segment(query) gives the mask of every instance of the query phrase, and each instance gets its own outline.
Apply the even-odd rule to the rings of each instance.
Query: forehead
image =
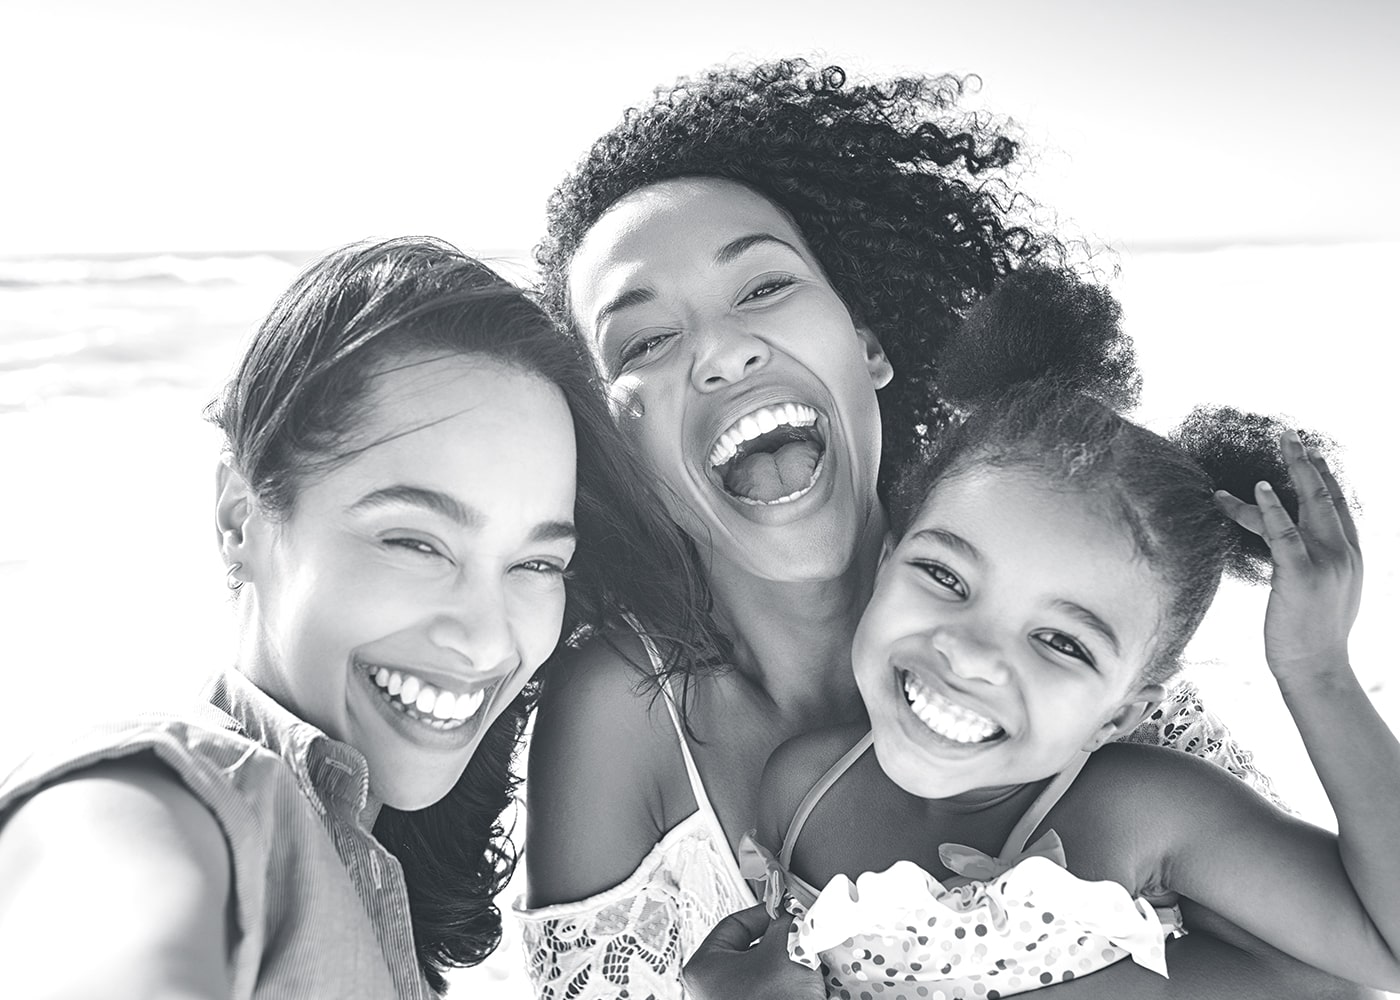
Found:
[[[955,533],[973,545],[987,559],[999,585],[1053,597],[1067,598],[1111,616],[1146,642],[1154,631],[1166,596],[1164,586],[1136,546],[1131,534],[1102,498],[1078,489],[1057,488],[1033,470],[980,467],[959,472],[938,482],[908,528],[906,539],[922,529],[939,528]]]
[[[536,374],[481,356],[412,354],[380,362],[371,376],[365,402],[347,448],[355,456],[330,474],[340,480],[336,493],[380,487],[389,480],[432,486],[484,504],[495,498],[524,507],[571,507],[575,476],[575,443],[572,416],[560,388]]]
[[[702,276],[714,266],[716,252],[737,237],[759,233],[775,236],[793,245],[814,267],[817,263],[799,230],[788,214],[768,199],[739,183],[717,178],[682,178],[659,182],[633,191],[610,207],[589,230],[572,259],[569,270],[570,307],[581,330],[590,334],[597,306],[633,288]]]

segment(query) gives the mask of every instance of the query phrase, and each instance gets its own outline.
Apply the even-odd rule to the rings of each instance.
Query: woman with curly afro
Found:
[[[709,588],[716,649],[668,660],[665,630],[653,621],[631,641],[586,642],[556,674],[539,707],[528,768],[528,898],[522,916],[532,978],[542,998],[822,996],[820,975],[786,960],[786,921],[771,923],[738,870],[733,849],[758,814],[759,779],[770,753],[788,738],[825,726],[866,723],[851,669],[850,644],[888,532],[881,473],[917,455],[948,421],[937,389],[939,348],[969,306],[1018,265],[1061,257],[1059,241],[1015,220],[1017,145],[1003,123],[958,109],[964,83],[948,76],[851,83],[841,69],[786,61],[683,79],[601,137],[549,201],[549,233],[537,251],[547,308],[586,346],[611,396],[615,418],[657,478],[672,517],[686,530]],[[1061,988],[1067,997],[1122,994],[1272,996],[1316,973],[1242,943],[1243,952],[1199,933],[1174,946],[1171,982],[1117,967]],[[1269,791],[1188,686],[1169,699],[1137,737],[1200,753]]]

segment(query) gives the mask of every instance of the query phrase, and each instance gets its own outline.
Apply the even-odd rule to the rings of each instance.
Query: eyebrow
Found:
[[[721,266],[731,263],[753,247],[768,244],[775,244],[785,248],[797,256],[802,257],[801,253],[789,242],[769,233],[755,233],[736,238],[719,249],[714,258],[714,263]]]
[[[625,291],[602,306],[595,316],[593,328],[595,332],[600,329],[605,321],[617,312],[652,301],[656,298],[655,292],[647,287],[639,287]]]
[[[1091,630],[1099,634],[1111,647],[1115,655],[1121,656],[1121,647],[1115,632],[1105,621],[1092,611],[1074,602],[1062,599],[1054,601],[1054,606],[1072,617]]]
[[[912,537],[916,540],[931,541],[945,546],[961,554],[972,561],[981,562],[982,558],[980,551],[970,542],[958,535],[944,529],[932,527],[919,530]]]
[[[441,491],[405,484],[398,484],[372,491],[350,505],[348,511],[355,512],[390,506],[407,506],[426,510],[446,518],[464,529],[477,530],[486,522],[485,516],[478,510]],[[529,540],[538,542],[576,539],[576,529],[571,521],[551,520],[535,524],[529,535]]]

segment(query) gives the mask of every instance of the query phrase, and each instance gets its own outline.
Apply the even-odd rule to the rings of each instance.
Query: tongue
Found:
[[[821,455],[821,448],[817,442],[810,440],[789,442],[774,452],[759,452],[736,459],[725,475],[725,486],[731,493],[761,502],[771,502],[804,489],[808,486]]]

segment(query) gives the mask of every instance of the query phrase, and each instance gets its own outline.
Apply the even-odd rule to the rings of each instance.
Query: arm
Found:
[[[137,759],[96,766],[41,791],[17,808],[0,830],[0,996],[143,998],[191,1000],[229,996],[228,955],[231,872],[228,848],[216,819],[171,773],[153,761]]]
[[[532,985],[540,1000],[592,1000],[628,994],[670,1000],[681,998],[681,934],[684,912],[677,884],[665,873],[638,869],[667,830],[662,791],[674,767],[688,790],[684,767],[664,705],[653,697],[637,669],[605,642],[595,640],[582,649],[563,653],[550,669],[530,741],[527,787],[526,878],[528,910],[518,910]],[[646,662],[644,648],[634,639],[623,651]],[[705,918],[711,923],[723,914],[722,910]]]
[[[684,771],[666,709],[632,664],[605,642],[596,639],[582,649],[562,654],[546,681],[529,745],[527,788],[527,881],[529,906],[539,907],[585,899],[626,881],[667,830],[662,791],[667,764]],[[646,655],[639,641],[633,640],[622,648],[646,663]]]
[[[1138,1000],[1284,1000],[1291,997],[1312,1000],[1380,1000],[1379,995],[1358,985],[1341,981],[1256,942],[1254,947],[1239,947],[1202,930],[1199,914],[1193,910],[1187,917],[1193,931],[1186,937],[1167,942],[1167,960],[1171,976],[1167,980],[1130,961],[1119,962],[1073,981],[1048,987],[1052,1000],[1120,1000],[1128,996]]]
[[[1347,975],[1400,985],[1400,865],[1394,861],[1394,835],[1400,828],[1400,746],[1359,686],[1349,664],[1346,641],[1360,602],[1361,560],[1355,528],[1337,484],[1320,455],[1306,450],[1292,431],[1280,441],[1300,503],[1297,525],[1265,483],[1256,490],[1257,507],[1223,496],[1222,507],[1233,519],[1266,539],[1275,563],[1265,627],[1266,656],[1338,817],[1338,839],[1301,824],[1287,825],[1242,806],[1235,815],[1261,838],[1276,865],[1291,876],[1262,894],[1268,918],[1252,927],[1250,914],[1235,922],[1301,958]],[[1199,858],[1200,851],[1181,844],[1178,879],[1182,891],[1209,904],[1213,876],[1225,881],[1238,872],[1218,870],[1220,858]],[[1214,907],[1234,919],[1224,905]]]

